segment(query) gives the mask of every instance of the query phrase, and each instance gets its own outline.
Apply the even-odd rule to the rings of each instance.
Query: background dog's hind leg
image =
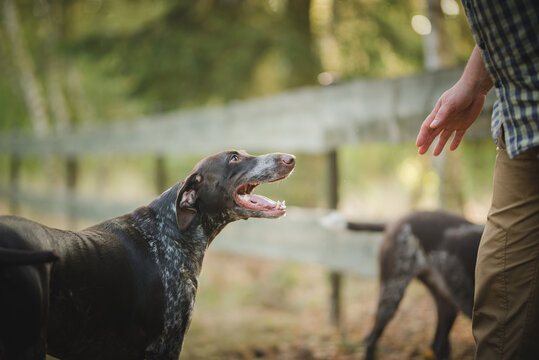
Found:
[[[364,343],[366,347],[365,360],[370,360],[374,359],[374,355],[376,344],[383,332],[385,328],[394,315],[404,294],[406,288],[412,278],[411,276],[399,276],[399,277],[385,281],[381,284],[375,323],[371,333],[365,338]]]
[[[437,360],[445,360],[449,359],[450,353],[450,349],[449,334],[458,313],[458,309],[455,305],[440,288],[432,276],[424,274],[418,277],[427,287],[434,298],[437,310],[437,325],[435,335],[431,347]]]
[[[385,327],[394,315],[404,294],[406,288],[412,279],[419,273],[424,270],[426,262],[423,250],[420,247],[418,239],[415,237],[409,224],[404,223],[389,230],[382,246],[380,254],[380,290],[375,324],[370,334],[365,338],[364,343],[366,347],[366,352],[365,359],[368,360],[374,359],[374,354],[376,343],[383,332]]]

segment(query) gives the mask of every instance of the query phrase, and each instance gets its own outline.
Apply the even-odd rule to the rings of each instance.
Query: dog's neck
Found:
[[[164,315],[165,321],[162,333],[147,349],[148,352],[156,354],[160,357],[170,356],[170,358],[178,356],[183,342],[183,337],[188,325],[198,285],[198,277],[200,273],[204,256],[210,237],[196,219],[186,231],[180,232],[176,217],[176,196],[179,184],[176,184],[165,192],[146,207],[142,207],[133,213],[144,233],[148,234],[148,244],[158,269],[164,289],[165,304]],[[166,348],[170,354],[160,353]]]
[[[151,226],[154,230],[146,230],[152,232],[152,239],[150,242],[159,242],[159,246],[172,246],[171,241],[177,244],[183,256],[187,266],[193,267],[197,275],[199,275],[205,251],[212,241],[225,226],[228,222],[225,215],[217,214],[210,215],[203,213],[198,213],[188,228],[184,231],[180,233],[176,217],[176,198],[180,182],[168,189],[148,205],[147,209],[150,209],[150,214],[145,215],[153,217]],[[142,227],[145,227],[146,221],[140,221]]]

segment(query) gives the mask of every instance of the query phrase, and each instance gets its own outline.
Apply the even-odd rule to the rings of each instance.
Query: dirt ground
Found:
[[[378,286],[376,280],[347,275],[344,279],[342,328],[338,330],[329,325],[329,289],[327,272],[323,267],[247,258],[210,252],[205,259],[193,321],[185,341],[181,359],[205,359],[217,360],[234,359],[287,359],[308,360],[313,359],[349,360],[362,359],[364,352],[362,341],[371,328],[375,311]],[[436,319],[434,302],[421,283],[415,281],[409,287],[396,315],[378,343],[378,359],[421,359],[430,358],[428,349],[433,337]],[[473,359],[474,344],[469,319],[460,314],[451,332],[452,359]]]

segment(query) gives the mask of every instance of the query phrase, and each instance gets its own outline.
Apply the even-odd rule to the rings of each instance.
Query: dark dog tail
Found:
[[[346,226],[348,230],[357,231],[365,231],[378,232],[382,232],[386,229],[386,224],[382,223],[374,223],[352,222],[348,222],[347,221]]]
[[[52,251],[45,250],[41,251],[37,251],[25,250],[14,249],[0,248],[0,266],[20,266],[37,264],[53,262],[59,260],[59,257]]]

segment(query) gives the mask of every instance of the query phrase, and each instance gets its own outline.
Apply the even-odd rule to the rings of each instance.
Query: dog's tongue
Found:
[[[275,209],[284,210],[286,207],[284,202],[277,201],[276,202],[266,197],[260,195],[248,194],[243,195],[239,195],[236,199],[239,204],[240,205],[246,208],[254,210],[271,210]]]

